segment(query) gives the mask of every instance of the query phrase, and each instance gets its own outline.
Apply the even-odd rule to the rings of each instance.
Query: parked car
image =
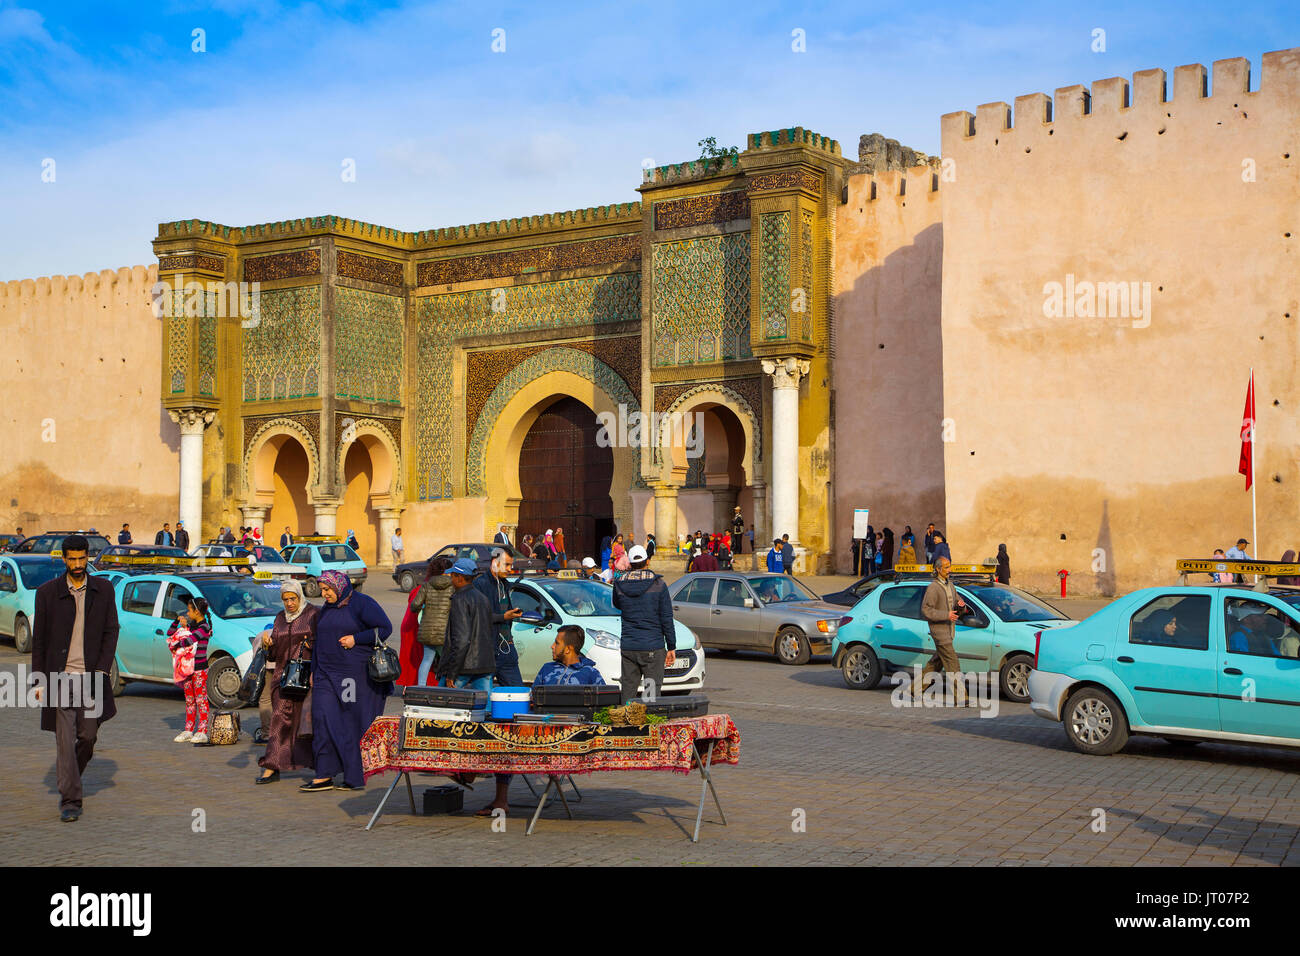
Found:
[[[1016,702],[1029,701],[1028,678],[1032,666],[1036,632],[1048,629],[1066,627],[1075,623],[1056,608],[1023,590],[972,575],[954,579],[956,591],[971,611],[955,623],[954,648],[964,673],[998,673],[1001,696]],[[833,660],[850,689],[869,689],[877,686],[886,673],[922,667],[936,652],[920,607],[930,576],[900,574],[897,580],[873,588],[841,621],[832,646]]]
[[[583,628],[587,637],[581,652],[593,660],[607,683],[618,684],[621,676],[621,613],[613,604],[613,588],[601,582],[588,579],[562,579],[539,575],[527,575],[511,582],[510,604],[528,614],[539,614],[541,620],[533,623],[517,620],[511,628],[524,681],[530,683],[543,665],[552,660],[551,647],[560,626],[572,623]],[[682,621],[675,621],[676,662],[665,670],[663,692],[687,692],[702,689],[705,677],[705,658],[696,635]]]
[[[190,556],[181,548],[163,545],[118,545],[114,544],[104,549],[89,563],[92,568],[99,570],[115,567],[139,566],[145,562],[124,559],[156,558],[156,564],[161,565],[168,559],[175,559],[188,565]]]
[[[434,557],[443,556],[453,561],[463,558],[474,560],[481,574],[489,570],[492,550],[505,546],[488,543],[463,543],[446,545],[424,560],[401,563],[395,568],[392,577],[400,589],[408,593],[425,580],[428,564]],[[520,572],[545,569],[544,563],[510,546],[514,570]]]
[[[282,609],[279,582],[219,571],[204,570],[182,572],[124,574],[115,585],[120,631],[117,652],[110,678],[114,695],[120,694],[125,682],[138,680],[169,685],[173,683],[172,658],[165,638],[169,627],[178,615],[185,612],[190,597],[201,596],[208,601],[212,636],[208,648],[208,697],[213,706],[228,711],[244,706],[236,694],[253,656],[252,642],[256,635],[272,626],[276,614]]]
[[[877,571],[860,579],[852,585],[839,591],[823,595],[822,600],[829,603],[851,608],[856,604],[873,589],[884,583],[890,583],[896,579],[896,571],[892,570]]]
[[[1180,744],[1209,739],[1300,748],[1300,588],[1277,586],[1257,591],[1247,585],[1146,587],[1116,600],[1065,633],[1042,632],[1038,638],[1035,664],[1029,679],[1032,712],[1048,720],[1060,721],[1071,744],[1084,754],[1105,755],[1121,750],[1132,735],[1155,735]]]
[[[40,585],[65,573],[66,566],[62,560],[45,555],[31,554],[0,554],[0,634],[13,637],[16,651],[30,654],[32,647],[32,624],[34,617],[35,591]]]
[[[66,531],[48,532],[28,537],[12,547],[12,552],[22,554],[49,554],[60,552],[64,538],[70,535],[79,533],[86,537],[88,544],[88,556],[93,559],[110,545],[109,539],[102,535],[83,532]]]
[[[9,551],[16,545],[24,540],[24,536],[16,534],[0,534],[0,554]]]
[[[776,573],[720,572],[688,573],[670,586],[675,617],[696,632],[703,646],[727,650],[756,650],[775,654],[783,664],[805,664],[814,653],[824,653],[829,650],[843,611],[841,607],[822,601],[801,582],[792,576]]]
[[[211,542],[197,547],[190,553],[194,557],[206,559],[217,558],[250,558],[254,570],[269,572],[276,580],[295,579],[305,583],[311,575],[300,565],[287,562],[277,549],[270,546],[262,545],[247,547],[216,542]]]
[[[368,573],[365,563],[353,549],[341,541],[313,541],[308,543],[295,543],[284,556],[286,563],[294,565],[305,571],[306,576],[302,579],[304,592],[309,597],[320,597],[318,577],[326,571],[333,570],[345,573],[354,588],[360,589],[366,581]]]

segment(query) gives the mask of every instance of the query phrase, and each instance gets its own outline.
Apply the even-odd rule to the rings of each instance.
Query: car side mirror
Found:
[[[755,600],[751,597],[744,597],[744,607],[749,608],[755,607]]]
[[[526,611],[521,616],[519,620],[524,624],[539,627],[548,620],[548,616],[539,611]]]
[[[988,626],[988,622],[984,620],[982,616],[975,613],[970,613],[958,619],[957,623],[963,626],[971,628],[984,628]]]

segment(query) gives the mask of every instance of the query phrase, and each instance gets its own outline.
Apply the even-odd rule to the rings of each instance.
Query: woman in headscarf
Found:
[[[605,536],[602,540],[601,544],[600,563],[600,568],[603,570],[610,567],[610,560],[613,540],[612,536]]]
[[[553,557],[557,553],[554,541],[554,533],[552,529],[547,529],[543,537],[543,544],[549,553],[548,557]]]
[[[359,544],[353,529],[349,529],[346,542],[348,546],[355,551],[359,551]]]
[[[393,627],[384,611],[372,597],[353,590],[346,575],[336,571],[326,571],[318,578],[325,603],[320,612],[312,660],[313,699],[311,713],[315,778],[298,789],[305,792],[335,789],[334,776],[342,772],[344,780],[336,789],[352,790],[365,787],[360,748],[361,737],[384,708],[385,699],[392,691],[391,683],[376,683],[369,677],[368,664],[374,646],[388,637]]]
[[[278,781],[281,771],[305,769],[312,766],[312,747],[309,735],[302,735],[304,713],[309,713],[311,693],[305,700],[291,700],[282,696],[277,676],[284,674],[288,662],[295,658],[310,658],[319,618],[319,609],[305,600],[300,583],[294,580],[286,580],[281,583],[281,596],[284,607],[276,616],[271,629],[260,634],[264,645],[268,650],[267,661],[276,665],[273,671],[268,667],[268,681],[271,685],[271,717],[265,754],[257,761],[264,771],[255,783],[264,784]]]
[[[621,532],[615,535],[611,545],[610,564],[611,569],[620,574],[630,569],[630,564],[626,556],[626,551],[623,544],[623,536]]]
[[[1010,578],[1009,556],[1005,544],[999,544],[996,561],[997,568],[995,576],[996,582],[1003,584],[1009,584]]]
[[[861,574],[866,577],[876,571],[874,559],[877,550],[876,541],[876,533],[873,526],[868,525],[866,535],[862,544],[863,551],[861,559]]]
[[[883,529],[883,555],[882,566],[884,570],[891,570],[894,565],[894,536],[892,530],[887,527]]]

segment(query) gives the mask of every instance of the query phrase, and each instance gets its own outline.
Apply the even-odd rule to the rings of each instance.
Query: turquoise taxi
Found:
[[[35,592],[40,585],[66,572],[63,561],[45,554],[6,554],[0,555],[0,634],[13,637],[15,649],[21,653],[30,653],[32,646],[32,622],[34,618]]]
[[[954,648],[964,673],[998,673],[1001,696],[1020,703],[1029,701],[1028,683],[1037,632],[1075,624],[1066,615],[1031,593],[993,581],[994,565],[952,565],[952,579],[958,593],[970,611],[955,623]],[[936,651],[921,611],[924,593],[933,573],[931,565],[897,565],[895,580],[874,586],[839,622],[831,647],[832,660],[849,688],[868,689],[877,686],[886,674],[923,667]]]
[[[1268,580],[1300,578],[1300,565],[1191,559],[1177,562],[1181,584],[1141,589],[1114,601],[1068,631],[1039,634],[1029,685],[1032,712],[1045,719],[1061,722],[1070,744],[1083,753],[1106,756],[1122,749],[1132,735],[1156,735],[1177,744],[1211,740],[1300,748],[1300,588]],[[1260,575],[1260,584],[1191,583],[1193,574]]]
[[[332,537],[314,536],[303,536],[295,539],[294,544],[286,548],[283,553],[284,562],[302,567],[308,575],[303,582],[304,593],[309,597],[320,597],[319,576],[329,570],[345,573],[354,588],[361,588],[365,582],[368,574],[367,568],[362,558],[347,544]]]

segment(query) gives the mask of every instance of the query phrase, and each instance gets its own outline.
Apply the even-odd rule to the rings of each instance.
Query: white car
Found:
[[[528,575],[511,583],[510,602],[513,607],[542,615],[541,623],[526,623],[517,619],[512,626],[512,634],[519,656],[519,664],[523,681],[530,683],[540,668],[553,659],[551,647],[560,626],[570,623],[582,627],[586,637],[581,653],[593,660],[606,683],[619,684],[622,667],[620,650],[621,616],[613,604],[613,588],[599,581]],[[694,631],[675,620],[676,662],[665,670],[662,692],[696,692],[704,687],[705,657]]]
[[[210,543],[192,549],[191,556],[199,558],[216,558],[247,557],[251,559],[255,571],[269,573],[275,580],[296,579],[301,582],[307,580],[309,576],[303,567],[286,562],[275,548],[265,545],[258,545],[250,548],[240,545]]]

